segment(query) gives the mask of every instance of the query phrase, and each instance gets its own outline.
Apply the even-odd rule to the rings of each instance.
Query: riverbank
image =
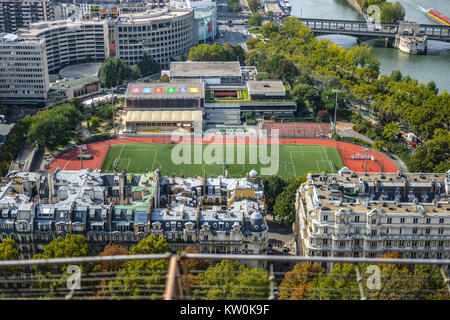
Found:
[[[346,0],[348,4],[349,4],[357,11],[361,14],[364,15],[364,13],[361,8],[357,0]]]

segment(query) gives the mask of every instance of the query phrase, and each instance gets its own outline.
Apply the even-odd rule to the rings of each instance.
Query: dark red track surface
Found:
[[[83,168],[90,168],[93,170],[100,169],[108,152],[110,145],[134,143],[170,143],[172,139],[169,137],[125,137],[96,142],[87,144],[87,148],[82,152],[90,154],[94,157],[89,160],[83,160]],[[346,166],[351,170],[357,172],[364,172],[365,160],[357,160],[349,158],[351,155],[360,154],[365,154],[363,147],[354,144],[332,140],[324,139],[288,138],[280,138],[278,143],[283,144],[314,145],[320,145],[337,147]],[[63,170],[81,170],[81,162],[77,157],[79,150],[78,148],[73,148],[52,161],[46,171],[51,172],[57,167]],[[398,168],[389,158],[378,152],[370,150],[368,154],[374,157],[375,161],[367,160],[367,172],[397,172]],[[235,139],[234,143],[250,143],[250,138]],[[210,143],[215,139],[198,139],[203,143]],[[264,142],[271,143],[271,138],[261,139],[258,142]],[[251,143],[256,143],[256,141],[251,141]]]

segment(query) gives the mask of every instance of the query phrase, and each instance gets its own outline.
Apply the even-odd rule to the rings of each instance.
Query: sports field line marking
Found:
[[[329,165],[332,173],[334,173],[334,171],[332,167],[333,166],[330,166],[330,162],[331,162],[327,154],[327,152],[325,148],[324,147],[323,145],[322,148],[328,161],[328,165]]]
[[[291,162],[294,172],[295,177],[297,177],[297,176],[294,163],[292,156],[292,152],[290,150],[290,154]]]
[[[156,151],[155,154],[152,164],[151,171],[153,171],[153,169],[155,162],[158,151]]]

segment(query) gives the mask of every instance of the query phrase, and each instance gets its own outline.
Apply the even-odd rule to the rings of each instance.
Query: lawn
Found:
[[[102,167],[102,172],[113,172],[115,161],[117,173],[127,166],[127,171],[137,173],[155,170],[160,166],[162,175],[179,175],[182,168],[186,177],[202,176],[204,169],[210,175],[218,176],[224,174],[227,167],[231,177],[241,177],[246,175],[250,170],[254,169],[261,174],[261,169],[265,167],[266,173],[271,163],[276,164],[276,159],[271,157],[271,145],[267,146],[269,162],[266,157],[259,157],[259,145],[236,145],[220,147],[211,152],[213,145],[203,144],[201,153],[192,146],[190,160],[190,164],[184,161],[180,164],[176,164],[177,160],[172,160],[172,154],[178,154],[182,156],[183,152],[176,149],[172,152],[176,144],[155,144],[137,143],[133,144],[112,145]],[[344,166],[336,147],[301,145],[279,145],[279,154],[278,165],[275,165],[275,172],[285,178],[300,176],[309,171],[319,171],[336,172]],[[200,154],[210,155],[219,159],[218,163],[193,159]],[[255,156],[259,159],[250,161],[249,155]],[[243,155],[245,159],[241,156],[238,160],[237,154]],[[267,164],[262,164],[265,158]]]

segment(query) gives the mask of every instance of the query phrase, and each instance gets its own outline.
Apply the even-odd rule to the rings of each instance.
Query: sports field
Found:
[[[215,146],[208,144],[204,144],[196,148],[188,144],[184,150],[180,145],[174,150],[176,144],[152,143],[134,143],[130,144],[120,144],[112,145],[102,166],[102,172],[122,171],[126,167],[128,172],[140,173],[161,168],[161,174],[170,176],[175,173],[178,177],[182,169],[187,177],[201,176],[205,170],[208,175],[224,175],[227,168],[230,177],[241,177],[246,175],[250,170],[254,169],[261,174],[261,169],[276,165],[276,156],[272,154],[271,145],[267,145],[267,152],[259,150],[259,145],[253,144],[243,144],[227,146],[223,145]],[[277,173],[284,178],[300,176],[309,171],[319,171],[336,172],[341,169],[344,165],[338,151],[335,147],[316,145],[292,145],[282,144],[277,146],[279,150]]]

